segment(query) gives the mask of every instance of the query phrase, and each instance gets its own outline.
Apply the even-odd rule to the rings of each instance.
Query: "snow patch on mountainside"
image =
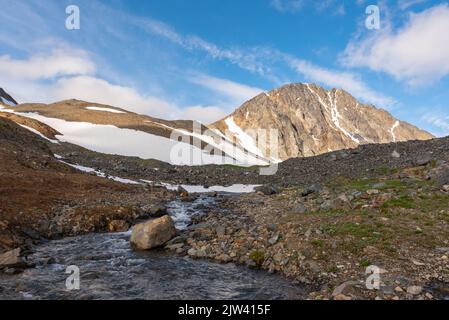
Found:
[[[240,143],[242,147],[251,152],[257,155],[262,157],[264,156],[263,154],[256,145],[256,144],[253,138],[242,130],[234,121],[233,117],[231,116],[225,120],[225,122],[227,126],[229,131],[236,136]]]
[[[7,109],[2,108],[3,111],[14,113],[19,115],[37,120],[51,127],[63,135],[56,135],[59,141],[75,144],[90,150],[102,153],[109,154],[138,157],[144,159],[153,159],[169,163],[175,165],[187,165],[232,164],[244,166],[250,166],[262,163],[253,161],[256,158],[251,159],[245,158],[237,161],[228,156],[214,155],[207,154],[200,148],[191,145],[187,143],[175,141],[167,138],[136,130],[120,128],[112,125],[104,125],[94,124],[87,122],[73,122],[55,118],[51,118],[43,116],[37,113],[22,113]],[[252,160],[249,162],[244,160]]]
[[[219,139],[218,142],[211,136],[206,134],[206,135],[195,132],[190,132],[183,129],[179,129],[168,126],[164,124],[150,121],[155,124],[166,128],[172,131],[178,132],[182,135],[189,136],[196,138],[206,143],[215,148],[224,152],[238,161],[242,163],[246,163],[254,165],[269,165],[268,161],[263,160],[256,157],[235,146],[234,145],[231,140],[230,140],[219,131],[217,130],[211,131],[218,134],[224,139]],[[248,149],[244,146],[242,147],[253,153],[255,153]],[[262,155],[256,154],[262,157]]]
[[[340,119],[342,118],[338,110],[337,105],[337,96],[338,90],[335,92],[333,100],[331,94],[327,91],[327,95],[330,105],[329,105],[323,101],[319,95],[311,88],[309,84],[306,84],[306,86],[311,93],[315,96],[323,107],[328,111],[330,111],[331,115],[332,122],[337,130],[341,131],[342,133],[348,137],[353,141],[358,144],[360,144],[360,140],[356,138],[349,132],[340,125]]]
[[[90,106],[85,108],[85,109],[95,111],[107,112],[119,114],[125,114],[125,112],[118,110],[110,108],[101,107]]]
[[[332,99],[331,95],[329,92],[327,93],[329,100],[331,104],[331,112],[332,120],[335,126],[348,137],[353,141],[358,144],[361,142],[356,138],[349,132],[340,125],[340,118],[342,118],[338,110],[337,105],[337,97],[338,89],[334,94],[334,99]]]
[[[59,144],[59,141],[50,139],[45,136],[37,130],[33,128],[29,127],[25,125],[19,124],[22,127],[28,130],[44,139],[54,144]]]
[[[400,122],[398,121],[396,121],[390,130],[390,132],[392,136],[393,142],[396,142],[396,137],[395,132],[394,132],[396,128],[400,125]]]
[[[103,178],[107,178],[111,180],[125,184],[130,184],[137,185],[135,184],[140,184],[142,183],[132,180],[118,177],[114,176],[108,176],[104,173],[102,172],[89,167],[86,167],[81,165],[73,164],[66,162],[62,160],[59,160],[60,162],[65,164],[79,171],[92,174],[93,173],[98,176]],[[56,158],[62,159],[62,157],[55,155]]]

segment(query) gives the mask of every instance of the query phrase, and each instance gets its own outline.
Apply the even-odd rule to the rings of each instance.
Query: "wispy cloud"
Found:
[[[439,132],[435,133],[437,137],[438,136],[448,136],[449,134],[449,116],[445,116],[441,114],[435,114],[435,112],[431,112],[433,113],[427,113],[420,119],[427,123],[437,128]]]
[[[265,91],[262,89],[249,86],[238,83],[225,79],[217,78],[202,74],[200,74],[190,78],[190,81],[194,83],[202,86],[208,89],[225,96],[230,100],[237,103],[242,103]]]
[[[317,66],[309,62],[291,57],[286,55],[286,59],[292,68],[312,81],[324,84],[329,86],[343,89],[367,102],[374,104],[381,107],[389,107],[396,103],[393,99],[383,95],[373,90],[369,87],[356,75],[352,73],[333,70],[328,69]]]
[[[197,36],[191,36],[185,37],[179,34],[171,28],[164,24],[157,23],[152,22],[148,24],[141,21],[139,24],[145,26],[147,31],[152,32],[180,45],[190,50],[197,49],[205,52],[214,58],[227,60],[238,65],[244,69],[272,79],[278,78],[273,73],[272,63],[284,63],[299,74],[306,77],[312,81],[329,86],[335,86],[344,89],[367,102],[375,104],[383,107],[387,107],[394,103],[394,99],[385,96],[376,92],[372,89],[358,76],[352,73],[333,70],[315,65],[309,62],[292,56],[271,48],[229,49],[224,49]],[[209,84],[206,80],[198,84]],[[216,84],[218,82],[211,81],[209,85]],[[147,27],[151,24],[151,28]]]
[[[399,0],[398,5],[398,7],[402,10],[406,10],[413,6],[427,2],[429,0]]]

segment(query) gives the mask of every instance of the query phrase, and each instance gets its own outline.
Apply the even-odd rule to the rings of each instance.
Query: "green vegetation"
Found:
[[[383,208],[395,207],[399,207],[409,209],[413,209],[417,207],[415,200],[410,197],[406,195],[405,195],[386,201],[383,205],[382,204]]]
[[[315,239],[317,240],[312,240],[311,242],[314,246],[322,248],[324,245],[324,241],[320,239]]]
[[[260,268],[265,260],[265,256],[263,252],[261,251],[256,251],[258,250],[251,252],[249,258],[256,263],[256,266]]]
[[[371,265],[371,262],[370,261],[366,259],[362,259],[361,261],[360,259],[359,266],[365,268]]]

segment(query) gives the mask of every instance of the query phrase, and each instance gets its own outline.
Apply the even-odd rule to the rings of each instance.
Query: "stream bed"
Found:
[[[37,266],[17,275],[0,275],[0,299],[166,299],[170,300],[185,299],[266,299],[270,300],[281,299],[303,299],[307,297],[305,289],[278,275],[250,269],[232,264],[225,265],[203,260],[194,260],[161,250],[138,252],[131,250],[129,242],[131,232],[110,234],[91,234],[50,241],[35,247],[34,252],[29,258]],[[192,203],[177,200],[169,204],[169,212],[179,229],[188,228],[190,215],[203,213],[196,208],[214,205],[214,198],[202,196]],[[65,273],[67,266],[76,266],[80,273],[80,283],[79,290],[67,290],[66,279],[71,275]]]

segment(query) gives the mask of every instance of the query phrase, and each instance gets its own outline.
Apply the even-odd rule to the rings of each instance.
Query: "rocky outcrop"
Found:
[[[283,160],[296,157],[308,157],[334,151],[353,148],[363,144],[380,143],[387,143],[411,140],[424,140],[431,139],[432,135],[405,122],[399,121],[384,110],[358,102],[353,96],[341,89],[335,89],[327,90],[313,84],[291,84],[257,96],[244,104],[229,116],[211,125],[211,127],[218,129],[230,139],[234,139],[248,149],[248,138],[241,134],[242,131],[265,129],[266,130],[275,129],[279,131],[278,152],[277,158]],[[260,151],[265,157],[269,157],[270,148]]]
[[[176,229],[173,220],[167,215],[160,218],[146,222],[146,223],[139,224],[133,227],[131,238],[130,240],[132,247],[138,250],[147,250],[159,247],[163,245],[176,236]]]

